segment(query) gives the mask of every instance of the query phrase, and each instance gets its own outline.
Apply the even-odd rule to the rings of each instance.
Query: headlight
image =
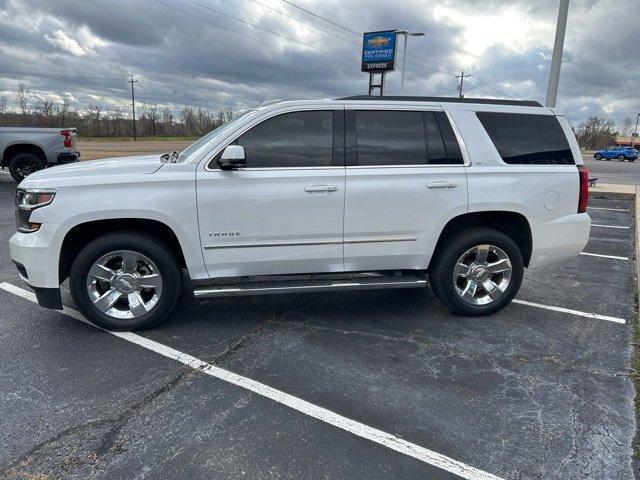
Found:
[[[45,189],[22,189],[18,188],[16,194],[16,213],[15,211],[17,230],[21,233],[31,233],[37,231],[42,224],[30,222],[31,212],[36,209],[50,204],[53,200],[55,196],[55,190]]]

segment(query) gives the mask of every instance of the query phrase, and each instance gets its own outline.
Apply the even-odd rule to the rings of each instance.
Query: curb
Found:
[[[612,184],[602,184],[598,186],[589,188],[589,198],[600,198],[623,199],[632,199],[636,197],[638,187],[634,185]]]

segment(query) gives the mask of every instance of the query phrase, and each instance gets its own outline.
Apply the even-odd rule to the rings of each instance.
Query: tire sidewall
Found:
[[[70,274],[70,289],[74,300],[84,315],[91,321],[104,328],[112,330],[139,330],[149,328],[163,321],[172,311],[180,294],[182,282],[181,272],[174,255],[166,246],[152,237],[141,234],[130,234],[108,234],[98,238],[84,247],[74,261]],[[130,250],[143,254],[153,261],[158,268],[163,282],[162,293],[158,302],[151,311],[140,317],[132,319],[119,319],[111,317],[98,310],[93,304],[87,291],[86,283],[89,270],[100,257],[116,250]]]
[[[624,155],[619,155],[618,157],[618,161],[621,162],[623,162],[625,159]]]
[[[42,170],[45,166],[41,158],[31,153],[19,153],[12,157],[9,163],[9,170],[11,175],[16,182],[21,182],[25,177],[21,175],[16,171],[21,161],[31,161],[37,163],[38,167],[37,171],[38,170]]]
[[[596,160],[601,160],[603,158],[601,154],[596,154],[595,157]]]
[[[438,255],[431,276],[430,274],[432,288],[440,300],[455,313],[472,316],[488,315],[497,311],[509,304],[520,288],[525,271],[521,251],[512,239],[499,231],[487,228],[477,228],[471,230],[467,230],[454,235],[448,240],[446,246]],[[504,251],[510,259],[512,267],[512,274],[511,281],[506,291],[498,300],[487,305],[472,305],[467,303],[458,296],[453,285],[453,268],[462,254],[472,247],[481,244],[489,244],[498,247]]]

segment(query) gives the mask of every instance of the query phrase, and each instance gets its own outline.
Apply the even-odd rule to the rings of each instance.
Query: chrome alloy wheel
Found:
[[[453,273],[453,283],[456,294],[465,302],[474,305],[487,305],[499,299],[505,292],[510,284],[512,273],[512,264],[507,254],[501,249],[492,245],[484,244],[472,247],[460,256],[455,265]]]
[[[144,255],[130,250],[121,250],[109,253],[101,257],[92,265],[87,276],[86,287],[91,301],[99,311],[111,317],[121,319],[131,319],[140,317],[151,311],[161,298],[163,286],[163,282],[158,268],[154,262]]]

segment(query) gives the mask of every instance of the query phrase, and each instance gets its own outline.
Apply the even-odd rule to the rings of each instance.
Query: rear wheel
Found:
[[[637,159],[635,158],[631,157],[633,158],[628,158],[629,163],[630,162],[633,162]]]
[[[600,153],[596,153],[594,157],[596,160],[600,160],[602,159],[602,155]]]
[[[12,157],[9,163],[9,170],[11,175],[16,182],[21,182],[25,177],[34,172],[45,168],[45,162],[38,156],[32,153],[24,152],[26,153],[18,153]]]
[[[625,160],[625,156],[621,154],[622,155],[620,155],[617,157],[619,162],[623,162]]]
[[[79,254],[73,264],[70,275],[70,289],[75,302],[86,317],[93,322],[107,329],[122,330],[137,330],[151,327],[163,321],[172,311],[180,294],[182,280],[180,268],[174,255],[168,247],[154,238],[142,234],[122,233],[114,233],[102,236],[87,245]]]
[[[462,315],[488,315],[501,309],[511,301],[518,291],[522,281],[524,270],[522,255],[518,247],[510,237],[498,231],[487,228],[477,228],[456,233],[448,238],[445,245],[437,254],[430,272],[431,287],[440,301],[453,312]]]

